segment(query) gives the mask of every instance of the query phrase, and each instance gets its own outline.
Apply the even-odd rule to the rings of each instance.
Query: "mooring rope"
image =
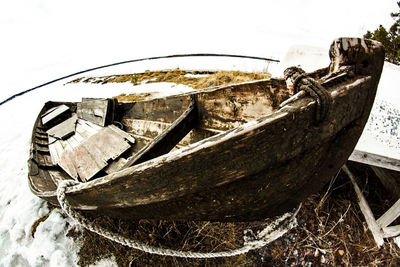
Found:
[[[316,123],[322,122],[326,117],[329,113],[332,103],[331,95],[327,90],[314,79],[306,74],[304,70],[298,67],[289,67],[284,72],[285,80],[291,79],[293,86],[293,93],[295,94],[301,91],[307,92],[316,102],[317,106],[315,114],[315,119]]]
[[[256,235],[250,230],[245,230],[244,242],[245,240],[243,247],[227,251],[215,252],[201,252],[183,251],[157,247],[147,245],[143,243],[135,241],[108,230],[90,221],[79,212],[73,209],[66,198],[66,188],[79,184],[79,182],[72,180],[64,180],[58,185],[57,192],[57,198],[63,211],[70,217],[85,228],[106,238],[123,245],[149,253],[158,255],[188,258],[207,258],[228,257],[235,256],[246,253],[251,250],[260,248],[277,239],[293,228],[297,226],[296,216],[300,209],[301,205],[298,208],[294,213],[285,213],[270,224]]]

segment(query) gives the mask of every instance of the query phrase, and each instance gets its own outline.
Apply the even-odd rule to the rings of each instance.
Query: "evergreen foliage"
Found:
[[[364,36],[364,38],[373,39],[381,42],[385,48],[386,60],[390,62],[395,64],[400,65],[400,12],[395,13],[391,13],[391,17],[395,20],[394,24],[388,30],[381,25],[374,32],[368,31]],[[400,2],[397,2],[399,9],[400,11]]]

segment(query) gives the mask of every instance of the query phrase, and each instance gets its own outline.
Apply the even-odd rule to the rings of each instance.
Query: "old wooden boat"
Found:
[[[236,221],[255,220],[280,214],[293,208],[306,197],[320,188],[335,175],[348,158],[361,134],[373,103],[383,64],[384,52],[380,42],[351,38],[341,38],[334,41],[330,49],[331,64],[326,68],[305,74],[296,68],[289,69],[285,74],[287,79],[267,79],[213,88],[170,97],[129,103],[120,103],[110,99],[85,99],[80,103],[46,103],[34,125],[29,163],[29,185],[34,194],[58,206],[56,191],[59,182],[66,179],[81,180],[81,184],[67,188],[66,196],[74,209],[100,214],[136,219],[203,220]],[[289,96],[291,86],[300,93]]]

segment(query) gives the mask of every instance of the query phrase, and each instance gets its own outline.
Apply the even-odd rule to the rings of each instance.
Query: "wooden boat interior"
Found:
[[[31,184],[38,193],[56,189],[61,180],[72,178],[84,182],[102,177],[114,172],[140,163],[236,127],[253,120],[270,115],[278,109],[281,102],[290,96],[283,79],[266,79],[206,89],[192,93],[168,97],[135,102],[119,102],[111,99],[82,99],[82,103],[71,103],[47,102],[36,120],[32,137],[30,176],[32,180]],[[71,162],[76,164],[71,167]]]

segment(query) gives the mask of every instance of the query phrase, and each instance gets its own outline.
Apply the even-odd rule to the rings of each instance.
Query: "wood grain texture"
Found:
[[[256,220],[288,211],[310,194],[320,189],[341,167],[350,155],[360,136],[372,106],[384,59],[383,48],[376,42],[339,39],[332,47],[330,72],[321,71],[324,75],[319,80],[332,96],[332,107],[325,120],[318,125],[314,125],[315,101],[308,97],[301,98],[279,109],[280,102],[274,97],[268,98],[267,94],[277,94],[285,89],[284,80],[266,80],[210,89],[181,96],[119,105],[122,121],[127,118],[173,123],[188,106],[192,95],[196,95],[196,102],[198,123],[195,128],[214,129],[215,134],[169,153],[161,155],[120,171],[68,189],[67,198],[76,209],[97,208],[94,212],[137,219],[208,220],[236,221],[241,220]],[[55,193],[50,191],[34,193],[56,204]],[[361,62],[352,54],[365,52]],[[354,61],[338,60],[337,57],[346,57],[346,53]],[[342,68],[341,62],[348,64]]]
[[[134,142],[133,138],[121,133],[121,132],[110,126],[102,129],[98,132],[75,146],[72,146],[72,150],[66,150],[62,155],[59,162],[60,167],[63,169],[75,179],[79,178],[84,181],[86,181],[90,179],[109,164],[109,161],[114,160],[131,147],[130,142]]]
[[[77,103],[77,114],[79,118],[93,123],[103,127],[109,124],[113,121],[114,101],[110,99],[95,99],[83,98],[81,103]]]
[[[77,116],[76,114],[61,123],[53,127],[47,131],[48,135],[57,139],[65,139],[69,137],[75,133],[75,129],[77,120]]]

